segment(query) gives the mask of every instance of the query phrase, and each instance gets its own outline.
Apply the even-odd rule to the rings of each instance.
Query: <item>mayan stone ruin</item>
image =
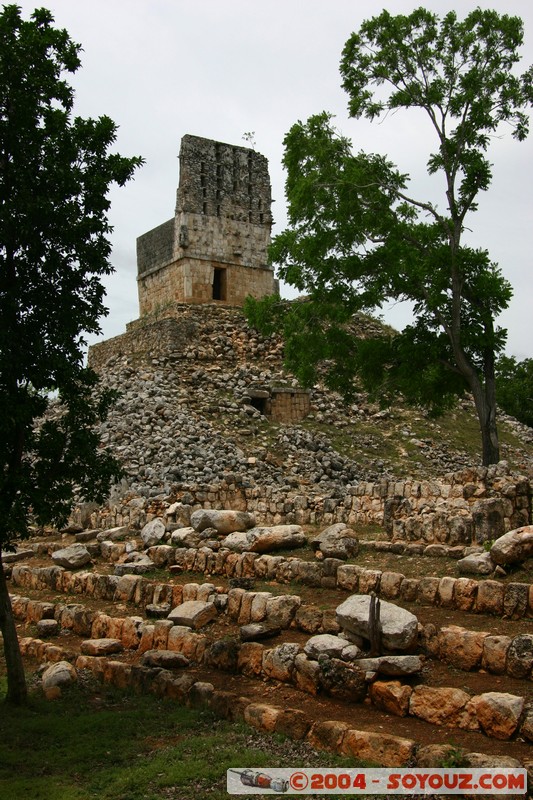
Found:
[[[256,151],[189,135],[182,138],[180,154],[180,177],[174,217],[137,239],[138,288],[141,317],[164,307],[170,302],[204,303],[217,302],[242,307],[247,294],[258,298],[275,292],[274,269],[266,262],[272,222],[271,209],[271,191],[267,159]]]
[[[70,682],[95,680],[135,694],[151,692],[172,703],[212,710],[214,714],[323,749],[386,767],[525,767],[533,787],[533,619],[532,430],[502,415],[508,441],[501,446],[506,461],[481,468],[441,423],[401,403],[382,409],[360,391],[349,405],[320,383],[304,391],[284,367],[281,335],[263,336],[249,326],[241,307],[247,294],[263,296],[276,289],[272,269],[267,263],[271,198],[266,159],[253,151],[187,135],[182,142],[176,217],[138,239],[140,315],[123,334],[90,347],[89,364],[119,397],[100,429],[100,441],[120,459],[125,475],[102,508],[80,500],[64,530],[34,528],[32,538],[4,560],[24,661],[34,669],[45,696],[54,700]],[[382,322],[359,314],[351,322],[361,337],[383,333]],[[465,399],[452,415],[452,425],[472,423],[472,405]]]

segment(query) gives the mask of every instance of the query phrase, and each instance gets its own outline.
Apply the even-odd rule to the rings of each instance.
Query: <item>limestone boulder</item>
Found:
[[[496,566],[489,552],[485,552],[481,553],[473,553],[457,561],[457,565],[460,575],[487,575],[492,574]]]
[[[470,695],[458,688],[442,687],[432,687],[420,685],[415,687],[411,695],[409,708],[410,714],[432,724],[448,727],[458,727],[465,730],[478,730],[479,726],[476,718],[476,714],[472,704]]]
[[[192,527],[185,527],[172,532],[170,540],[172,546],[179,548],[194,548],[199,546],[200,542],[204,541],[204,537]]]
[[[121,652],[124,648],[120,639],[110,638],[100,638],[98,639],[92,639],[83,641],[80,646],[80,651],[83,655],[94,656],[105,656]]]
[[[518,678],[526,678],[531,675],[533,668],[533,634],[520,634],[513,639],[507,652],[507,671],[509,675]]]
[[[263,656],[262,667],[266,676],[272,679],[284,682],[288,682],[291,678],[295,667],[295,660],[300,651],[300,646],[295,643],[285,643],[264,652]]]
[[[182,653],[169,650],[161,650],[158,649],[146,651],[142,656],[140,662],[142,666],[155,667],[166,669],[184,668],[190,665],[189,659]]]
[[[342,559],[353,558],[359,551],[359,542],[354,531],[350,529],[343,523],[339,523],[328,527],[318,535],[311,540],[310,544],[313,549],[320,552],[325,557],[337,558]]]
[[[147,555],[138,553],[132,553],[124,563],[116,564],[114,568],[114,574],[121,577],[127,575],[142,575],[155,567],[154,563]]]
[[[160,544],[164,539],[166,531],[166,526],[162,519],[156,518],[145,524],[141,531],[141,535],[145,548],[151,547]]]
[[[495,541],[490,550],[490,556],[495,563],[503,567],[520,563],[530,558],[533,558],[533,525],[527,525],[506,533]]]
[[[208,528],[213,528],[221,535],[226,535],[236,532],[242,532],[247,530],[255,525],[255,519],[253,515],[247,512],[228,510],[200,509],[191,514],[190,520],[190,524],[196,532],[201,532]]]
[[[400,676],[415,675],[421,672],[423,665],[421,659],[415,655],[401,655],[397,656],[392,655],[388,656],[381,656],[374,658],[357,659],[354,664],[367,672],[371,672],[387,676]]]
[[[327,693],[342,700],[356,703],[363,702],[367,694],[366,672],[360,668],[342,660],[322,655],[317,662],[320,668],[320,684]]]
[[[472,698],[472,705],[474,706],[477,718],[482,729],[488,737],[503,740],[509,739],[516,731],[525,705],[524,698],[507,693],[495,692],[489,692]]]
[[[325,655],[337,658],[344,658],[343,653],[347,650],[351,651],[354,646],[348,644],[347,640],[331,634],[322,634],[311,637],[304,646],[304,651],[308,658],[316,660],[322,655]]]
[[[401,717],[409,715],[409,700],[412,693],[412,688],[408,685],[395,680],[391,681],[387,681],[377,680],[370,685],[369,689],[369,693],[372,704],[381,710]]]
[[[408,650],[416,644],[418,633],[418,620],[412,613],[391,603],[382,600],[380,604],[380,619],[383,647],[388,650]],[[343,631],[362,637],[368,641],[370,637],[369,630],[370,596],[366,595],[352,595],[336,608],[336,619]]]
[[[80,543],[76,543],[64,548],[63,548],[52,553],[52,559],[56,565],[63,567],[68,570],[78,569],[86,565],[91,562],[91,555],[85,546]]]
[[[45,693],[52,689],[59,687],[59,688],[73,684],[77,681],[77,672],[73,665],[68,662],[63,660],[49,666],[44,672],[42,676],[42,685]]]
[[[266,553],[281,549],[290,549],[303,546],[307,541],[303,529],[298,525],[277,525],[270,527],[256,527],[243,532],[236,532],[228,535],[224,540],[224,547],[239,553],[247,551],[261,553]]]
[[[168,619],[172,621],[175,626],[184,626],[196,630],[206,625],[217,616],[217,611],[213,602],[209,602],[196,600],[191,600],[180,604],[173,609],[168,615]]]

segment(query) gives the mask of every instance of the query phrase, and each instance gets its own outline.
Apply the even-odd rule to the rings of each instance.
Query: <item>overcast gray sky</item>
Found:
[[[460,0],[456,2],[391,0],[385,4],[362,0],[119,0],[17,0],[26,17],[39,5],[51,10],[59,27],[65,27],[73,39],[83,45],[82,67],[71,80],[76,89],[76,113],[85,116],[109,115],[120,127],[117,148],[123,155],[142,155],[147,162],[128,186],[112,192],[113,262],[117,272],[106,281],[109,316],[102,321],[103,338],[123,333],[126,323],[138,316],[135,244],[136,237],[173,216],[178,175],[178,154],[181,137],[188,133],[244,146],[243,133],[255,131],[255,148],[269,159],[274,203],[275,234],[285,227],[284,175],[281,166],[284,136],[294,122],[326,109],[335,114],[337,127],[354,142],[354,149],[385,153],[405,172],[412,174],[411,194],[425,200],[428,190],[424,161],[433,144],[429,123],[400,113],[377,125],[347,118],[347,98],[341,87],[338,67],[344,43],[361,22],[387,8],[392,14],[409,12],[421,5],[441,15],[454,8],[461,17],[478,6],[521,17],[526,25],[521,72],[533,63],[533,5],[530,0]],[[526,142],[517,143],[507,131],[502,131],[489,152],[495,173],[491,189],[480,198],[480,210],[469,220],[472,244],[487,249],[514,287],[514,298],[499,323],[509,329],[507,352],[519,358],[533,357],[533,287],[531,262],[533,249],[533,132]],[[399,328],[409,320],[408,308],[382,308],[383,319]]]

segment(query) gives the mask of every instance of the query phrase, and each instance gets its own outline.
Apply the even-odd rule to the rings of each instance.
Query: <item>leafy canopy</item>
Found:
[[[30,509],[39,522],[63,521],[70,508],[75,489],[88,499],[104,500],[111,479],[121,471],[109,452],[99,448],[95,425],[106,413],[113,396],[98,389],[96,375],[84,366],[85,334],[100,332],[99,319],[106,312],[101,277],[112,273],[108,191],[111,184],[124,185],[143,161],[109,152],[116,139],[117,127],[110,118],[84,119],[72,115],[74,94],[64,75],[78,70],[80,46],[72,41],[66,31],[54,28],[50,11],[37,9],[28,22],[22,19],[19,7],[9,4],[0,16],[0,548],[25,533]],[[54,397],[60,404],[41,426],[33,424],[49,410]]]
[[[523,36],[521,19],[477,9],[460,22],[453,11],[440,18],[421,7],[409,15],[393,16],[386,11],[366,22],[348,40],[342,53],[341,74],[351,117],[374,120],[401,110],[425,114],[430,123],[428,141],[436,143],[427,163],[428,174],[439,173],[444,179],[443,208],[425,197],[417,197],[410,191],[409,178],[385,157],[366,153],[354,154],[350,141],[335,130],[331,116],[324,112],[294,125],[285,138],[286,191],[289,208],[289,228],[273,240],[271,255],[281,278],[304,294],[305,299],[289,305],[271,301],[247,303],[249,319],[259,326],[282,329],[286,338],[286,362],[306,384],[320,376],[349,398],[356,378],[383,400],[400,391],[409,401],[424,404],[438,414],[464,392],[473,392],[482,430],[495,439],[493,384],[495,355],[504,347],[505,334],[494,321],[509,302],[512,289],[485,249],[465,245],[464,236],[466,215],[476,210],[479,193],[489,189],[493,170],[486,154],[493,135],[504,124],[519,141],[528,135],[527,109],[533,101],[533,68],[520,76],[514,73]],[[354,312],[374,309],[385,302],[410,300],[414,307],[414,322],[399,334],[363,339],[351,332],[348,324]],[[487,455],[497,458],[497,442]]]

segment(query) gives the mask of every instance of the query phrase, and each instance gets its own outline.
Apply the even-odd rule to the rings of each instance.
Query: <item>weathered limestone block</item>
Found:
[[[154,624],[153,645],[153,649],[157,649],[166,650],[168,642],[168,635],[173,626],[173,621],[166,619],[158,619]]]
[[[455,625],[442,627],[439,633],[439,653],[442,660],[464,671],[476,670],[480,668],[485,637],[490,636],[488,632],[471,631]]]
[[[334,752],[339,752],[341,748],[344,736],[349,729],[349,725],[343,722],[334,720],[328,720],[314,723],[308,733],[306,739],[313,748],[323,750]]]
[[[503,740],[509,739],[517,729],[524,706],[524,698],[506,693],[494,692],[489,692],[472,697],[472,703],[480,726],[487,736]]]
[[[382,573],[380,583],[380,595],[384,598],[390,600],[395,599],[399,597],[401,584],[405,577],[402,573],[392,572],[387,571]]]
[[[343,658],[343,652],[348,648],[354,647],[349,645],[345,639],[329,634],[321,634],[311,637],[304,646],[304,651],[310,660],[318,660],[320,655],[326,655],[337,658]]]
[[[206,625],[217,616],[217,611],[214,603],[195,600],[191,600],[183,603],[172,610],[167,618],[172,621],[174,625],[183,625],[196,630]]]
[[[526,710],[524,715],[523,720],[520,726],[520,733],[522,737],[528,741],[533,742],[533,706],[529,706]]]
[[[418,621],[416,617],[406,610],[385,601],[380,602],[380,620],[382,632],[382,643],[385,648],[391,650],[406,650],[410,648],[416,643],[418,632]],[[336,618],[342,629],[349,631],[368,640],[369,636],[369,618],[371,597],[363,595],[353,595],[336,608]]]
[[[112,562],[117,562],[127,551],[125,542],[114,542],[109,540],[105,540],[100,543],[100,554],[103,559]]]
[[[165,537],[166,529],[165,524],[162,519],[156,518],[145,524],[141,531],[141,535],[145,548],[148,548],[160,544]]]
[[[121,640],[125,649],[136,649],[138,648],[141,636],[141,627],[144,621],[142,617],[134,616],[132,617],[126,617],[123,623]]]
[[[417,591],[417,599],[418,603],[428,605],[434,605],[437,599],[440,582],[440,579],[436,577],[426,577],[419,580]]]
[[[437,596],[438,605],[449,608],[453,607],[454,601],[455,578],[449,576],[445,576],[440,579]]]
[[[228,591],[228,600],[227,613],[230,618],[234,620],[237,620],[239,616],[242,599],[246,592],[243,588],[233,588]]]
[[[110,638],[102,638],[100,639],[93,639],[82,642],[80,646],[80,651],[83,655],[94,656],[105,656],[121,652],[123,648],[122,642],[118,639]]]
[[[297,525],[278,525],[270,527],[253,528],[246,531],[229,534],[224,541],[224,546],[234,552],[241,553],[248,551],[259,553],[266,553],[276,550],[286,548],[290,549],[303,546],[307,541],[303,529]]]
[[[342,741],[341,752],[370,762],[385,767],[399,767],[406,766],[411,763],[415,752],[416,743],[411,740],[387,734],[349,729],[345,733]]]
[[[380,656],[373,658],[359,658],[352,663],[366,672],[373,672],[379,675],[394,676],[403,676],[414,675],[420,673],[423,665],[421,659],[415,655],[392,655],[388,656]]]
[[[149,650],[153,649],[154,625],[152,624],[143,623],[140,629],[140,634],[141,634],[139,642],[138,649],[139,655]]]
[[[501,616],[503,612],[505,585],[495,580],[481,580],[478,584],[478,588],[475,606],[475,610],[479,613],[484,613],[496,616]]]
[[[244,721],[248,724],[258,729],[270,732],[274,731],[278,717],[282,713],[282,709],[276,706],[258,703],[251,703],[244,708]]]
[[[115,592],[115,600],[118,602],[125,602],[127,603],[132,601],[134,597],[136,588],[141,577],[134,575],[123,575],[119,580]]]
[[[295,659],[294,665],[293,682],[298,688],[312,695],[317,695],[321,684],[321,670],[317,661],[311,660],[303,653],[299,653]]]
[[[323,611],[318,607],[310,605],[301,605],[297,611],[294,620],[297,627],[303,631],[312,634],[318,633],[322,625]]]
[[[162,545],[160,544],[148,547],[146,554],[153,562],[155,566],[160,568],[175,563],[175,548],[170,545]]]
[[[459,610],[466,611],[470,611],[474,606],[476,599],[478,587],[478,582],[474,580],[466,578],[458,578],[455,583],[454,595],[455,607]]]
[[[267,612],[267,600],[273,596],[270,592],[256,592],[251,604],[250,621],[253,623],[261,622],[266,618]]]
[[[201,634],[195,633],[185,626],[173,626],[169,632],[167,644],[167,649],[182,653],[188,657],[191,661],[201,662],[205,652],[207,641],[205,635]]]
[[[490,552],[491,558],[495,563],[505,567],[506,566],[520,563],[529,558],[533,557],[533,525],[527,525],[504,534],[497,539],[492,546]]]
[[[91,562],[91,555],[85,546],[79,543],[77,543],[56,551],[52,553],[52,558],[56,565],[61,566],[68,570],[78,569]]]
[[[457,561],[457,565],[460,575],[490,575],[494,570],[496,565],[487,551],[482,553],[473,553]]]
[[[296,657],[300,651],[300,646],[295,643],[284,643],[272,649],[264,651],[263,658],[263,672],[267,677],[284,682],[289,682],[294,671],[294,665]]]
[[[379,709],[398,716],[407,716],[409,712],[409,701],[412,693],[412,689],[409,685],[403,684],[398,681],[382,681],[378,680],[369,685],[369,693],[372,703]]]
[[[408,602],[415,602],[417,597],[418,585],[419,581],[415,578],[404,578],[400,586],[400,592],[399,597],[401,601]]]
[[[40,619],[37,623],[37,632],[40,637],[46,638],[57,635],[59,632],[59,623],[54,619]]]
[[[207,647],[204,654],[203,661],[207,666],[222,670],[228,672],[236,672],[238,668],[238,658],[241,645],[235,638],[217,640]]]
[[[324,557],[328,557],[342,559],[352,558],[356,556],[359,551],[359,542],[354,531],[347,527],[345,523],[337,523],[327,528],[310,540],[310,544],[313,549],[321,552]]]
[[[361,567],[354,565],[341,565],[337,571],[337,587],[350,591],[358,591],[359,585],[359,576],[361,571]]]
[[[263,654],[265,649],[263,645],[258,642],[246,642],[241,645],[238,653],[237,670],[243,674],[250,677],[256,677],[262,673],[262,664]]]
[[[507,654],[512,641],[511,637],[503,635],[489,635],[484,639],[481,665],[483,669],[493,674],[502,675],[506,673]]]
[[[376,570],[363,569],[359,575],[359,585],[358,592],[362,594],[369,594],[373,592],[379,593],[382,571]]]
[[[367,694],[366,672],[356,665],[322,655],[318,661],[321,672],[320,684],[328,694],[346,701],[356,703],[363,702]]]
[[[53,664],[46,669],[42,676],[42,684],[44,692],[51,697],[55,696],[53,690],[60,689],[65,686],[71,685],[77,681],[77,672],[74,666],[67,661],[60,661]]]
[[[305,738],[311,726],[311,721],[302,710],[288,708],[290,709],[281,709],[274,726],[274,731],[295,740],[300,740]]]
[[[120,689],[124,689],[128,688],[130,684],[131,666],[123,662],[103,659],[103,677],[105,682],[113,685]]]
[[[172,532],[170,538],[170,544],[176,548],[196,548],[199,546],[200,542],[206,539],[192,527],[185,527]]]
[[[415,687],[412,693],[409,706],[410,714],[433,724],[448,727],[457,727],[467,730],[475,730],[479,729],[475,711],[472,707],[470,695],[460,689],[444,687],[431,687],[419,685]]]
[[[255,525],[255,519],[253,515],[243,511],[204,509],[200,509],[192,513],[190,520],[190,524],[197,532],[201,532],[208,528],[213,528],[221,535],[228,535],[234,532],[241,532],[247,530]]]
[[[533,668],[533,634],[520,634],[513,639],[507,652],[507,663],[506,670],[508,674],[514,677],[519,678],[531,677]]]
[[[508,583],[505,587],[503,610],[504,616],[513,619],[519,619],[525,616],[527,612],[529,599],[529,584],[521,583]]]
[[[265,621],[271,626],[279,627],[283,629],[288,628],[301,604],[301,598],[297,595],[280,595],[267,599],[266,605],[266,614]]]
[[[144,652],[140,661],[142,666],[151,667],[156,667],[166,669],[186,668],[190,663],[188,658],[182,653],[161,649],[155,649]]]

